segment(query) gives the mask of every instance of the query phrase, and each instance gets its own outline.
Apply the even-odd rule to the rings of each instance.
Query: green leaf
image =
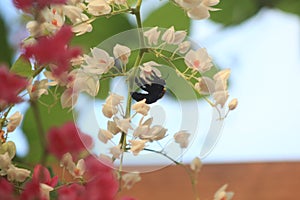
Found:
[[[55,99],[50,93],[49,95],[45,95],[40,98],[40,101],[48,105],[48,107],[39,103],[37,106],[39,110],[40,116],[40,120],[42,121],[42,125],[45,132],[45,138],[49,128],[55,126],[59,126],[63,124],[68,121],[73,120],[73,114],[66,109],[62,109],[59,100],[55,100]],[[28,155],[24,158],[26,162],[33,163],[33,164],[39,162],[42,155],[42,150],[47,147],[42,147],[39,136],[37,128],[37,121],[34,116],[32,106],[27,111],[24,117],[22,128],[25,135],[27,139],[29,146],[29,151]],[[55,145],[54,143],[50,145]]]
[[[236,25],[241,23],[249,18],[253,16],[260,10],[261,6],[257,1],[249,0],[223,0],[215,7],[223,10],[212,12],[210,12],[211,16],[210,19],[214,21],[225,25],[226,26],[232,25]]]
[[[27,77],[31,77],[33,74],[33,72],[30,61],[24,57],[22,56],[20,56],[12,66],[11,68],[11,72],[12,72],[21,76]]]
[[[13,51],[8,42],[8,32],[3,19],[0,14],[0,33],[1,37],[0,38],[0,63],[4,63],[10,66],[11,64]]]
[[[298,0],[294,1],[296,0],[286,0],[282,1],[276,1],[278,2],[274,5],[278,8],[284,11],[299,15],[300,17],[300,1]]]
[[[110,37],[111,37],[122,32],[130,29],[133,28],[126,17],[123,15],[117,15],[109,18],[100,18],[96,20],[92,23],[93,28],[92,32],[79,36],[75,37],[74,38],[72,42],[73,45],[78,45],[83,48],[84,53],[89,53],[90,49],[90,48],[98,46],[99,44]]]
[[[174,26],[176,30],[185,30],[189,31],[191,22],[190,20],[182,9],[176,6],[172,3],[167,3],[158,9],[152,12],[144,22],[144,27],[150,27],[157,26],[167,28]]]

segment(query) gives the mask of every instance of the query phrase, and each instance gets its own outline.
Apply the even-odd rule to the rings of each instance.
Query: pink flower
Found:
[[[63,4],[67,1],[65,0],[13,0],[13,2],[16,8],[21,9],[24,11],[29,11],[31,7],[32,8],[36,6],[37,9],[42,9],[47,6],[49,6],[53,4]]]
[[[65,185],[58,190],[58,200],[81,200],[88,199],[85,196],[85,187],[81,185],[74,183],[70,185]]]
[[[10,200],[15,200],[14,196],[13,195],[14,190],[13,185],[4,178],[0,177],[0,195],[1,199]]]
[[[23,200],[45,200],[47,199],[43,198],[40,190],[40,183],[34,180],[32,181],[31,181],[26,184],[24,189],[20,196],[20,199]]]
[[[0,66],[0,78],[1,82],[0,87],[0,111],[5,108],[8,104],[13,104],[22,101],[21,97],[17,96],[22,90],[26,88],[27,84],[27,83],[26,79],[9,72],[7,68],[4,66]]]
[[[79,130],[73,122],[68,122],[66,123],[60,127],[55,127],[50,129],[47,136],[48,136],[48,142],[49,140],[48,148],[50,152],[60,159],[61,159],[64,154],[68,152],[72,155],[73,158],[77,159],[78,154],[82,151],[92,146],[92,139],[90,136],[83,133]]]
[[[111,167],[107,165],[108,163],[105,164],[103,163],[92,155],[91,155],[85,159],[87,177],[88,175],[89,179],[89,180],[86,185],[86,193],[87,199],[92,200],[113,200],[115,195],[116,195],[118,188],[118,183],[116,178],[113,174],[113,171]]]
[[[37,165],[36,165],[34,169],[32,178],[37,181],[37,182],[46,184],[52,187],[55,187],[57,185],[58,181],[58,176],[54,176],[52,179],[48,170],[48,169],[43,166],[39,164]]]
[[[78,48],[68,48],[68,44],[71,40],[73,36],[72,32],[71,27],[67,26],[63,26],[55,35],[51,36],[43,36],[37,39],[37,43],[29,46],[25,47],[25,55],[27,58],[34,57],[40,65],[47,64],[55,64],[50,68],[55,76],[58,77],[70,69],[70,60],[77,57],[81,54],[81,50]]]

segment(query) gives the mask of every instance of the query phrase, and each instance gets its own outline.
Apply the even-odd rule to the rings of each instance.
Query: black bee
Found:
[[[131,92],[131,96],[134,100],[139,101],[146,99],[146,103],[149,104],[153,103],[162,98],[164,95],[166,91],[165,84],[166,86],[166,84],[165,80],[164,80],[159,77],[153,72],[151,76],[151,78],[146,78],[146,80],[139,78],[136,77],[135,80],[136,84],[143,90],[147,92],[148,93]]]

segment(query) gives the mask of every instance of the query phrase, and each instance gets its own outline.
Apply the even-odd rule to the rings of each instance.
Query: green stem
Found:
[[[40,160],[40,162],[43,166],[46,162],[46,161],[48,154],[47,148],[47,144],[45,136],[45,132],[43,127],[41,118],[38,106],[36,101],[30,101],[33,112],[34,118],[35,118],[38,131],[38,134],[43,151]]]

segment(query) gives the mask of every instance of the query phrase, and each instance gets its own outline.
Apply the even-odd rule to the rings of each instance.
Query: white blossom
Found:
[[[120,128],[119,129],[115,121],[108,121],[107,124],[107,130],[108,130],[113,134],[115,135],[116,134],[120,132],[121,131]]]
[[[110,154],[112,154],[114,159],[119,159],[121,154],[122,154],[121,146],[119,143],[119,145],[111,147],[110,150]]]
[[[116,106],[121,103],[124,99],[124,97],[119,95],[115,93],[110,93],[108,97],[106,99],[106,104],[113,105],[111,106]]]
[[[20,112],[16,111],[18,112],[16,112],[8,118],[7,132],[11,132],[15,130],[17,126],[18,127],[19,126],[22,120],[23,116]]]
[[[153,27],[155,28],[151,28],[150,30],[144,32],[144,36],[148,39],[148,44],[150,45],[154,44],[155,46],[158,42],[158,39],[160,35],[160,31],[158,31],[158,27]]]
[[[175,33],[175,37],[173,43],[171,44],[178,45],[183,42],[183,41],[185,38],[187,34],[187,32],[185,31],[176,31]]]
[[[46,200],[50,200],[50,192],[54,190],[54,188],[46,184],[42,183],[40,183],[40,190],[42,198]]]
[[[102,108],[102,113],[103,113],[105,117],[110,118],[118,112],[118,111],[117,107],[110,104],[104,104]]]
[[[8,171],[10,164],[11,166],[11,159],[8,153],[8,152],[3,153],[5,154],[0,154],[0,175],[3,176],[7,174],[7,169]]]
[[[197,174],[199,172],[202,166],[202,164],[201,160],[197,157],[195,157],[191,163],[190,166],[191,170],[195,171]]]
[[[142,135],[148,135],[148,133],[150,129],[149,125],[140,125],[134,130],[133,135],[135,137],[140,137]]]
[[[10,181],[24,182],[26,178],[28,178],[30,174],[30,171],[26,169],[15,167],[14,165],[10,165],[8,170],[7,171],[7,179]]]
[[[68,88],[62,93],[61,98],[61,102],[62,108],[66,108],[71,107],[72,109],[75,104],[76,104],[78,97],[79,94],[78,93],[73,91],[73,88]]]
[[[206,71],[210,70],[213,65],[212,63],[212,59],[209,56],[205,48],[201,48],[196,51],[192,50],[191,50],[186,54],[184,59],[185,61],[185,63],[188,67],[194,69],[192,70],[197,70],[202,73],[206,72]]]
[[[113,49],[113,53],[115,58],[118,58],[125,66],[128,62],[129,57],[131,53],[131,52],[130,48],[127,47],[122,45],[116,44]]]
[[[72,155],[68,152],[69,153],[65,153],[62,158],[60,162],[60,167],[65,167],[67,169],[73,168],[74,165],[75,167],[75,163],[73,162]]]
[[[141,178],[139,174],[139,172],[132,172],[122,175],[122,179],[124,182],[124,186],[127,190],[128,189],[132,188],[133,185],[141,180]]]
[[[189,139],[190,134],[185,131],[181,131],[177,132],[174,136],[175,142],[179,144],[181,148],[186,148],[188,146],[189,142],[188,137]]]
[[[68,168],[68,169],[70,173],[74,178],[78,178],[82,177],[86,170],[86,168],[85,163],[83,159],[79,159],[76,165],[77,166],[73,165],[72,164],[73,168]]]
[[[183,54],[187,52],[190,48],[191,46],[191,42],[189,41],[185,41],[181,43],[180,43],[178,47],[179,52]]]
[[[121,130],[126,133],[127,133],[130,128],[132,130],[133,129],[130,123],[131,119],[129,118],[122,119],[116,118],[114,118],[114,120],[116,123],[118,127]]]
[[[98,139],[104,143],[107,143],[108,141],[108,140],[112,139],[114,135],[109,131],[108,130],[100,129],[98,133]]]
[[[129,141],[131,144],[131,149],[130,149],[135,156],[139,154],[139,152],[143,150],[145,146],[145,143],[148,141],[146,140],[129,140]]]
[[[234,194],[233,192],[226,192],[227,187],[228,185],[226,184],[224,185],[219,189],[216,192],[214,196],[214,200],[231,200]]]
[[[170,28],[166,30],[162,36],[162,40],[166,42],[168,44],[173,44],[173,43],[175,39],[175,33],[174,26],[171,26]]]
[[[145,63],[141,66],[140,67],[141,71],[140,72],[140,78],[142,78],[145,82],[149,82],[150,81],[146,79],[152,79],[153,74],[154,74],[158,77],[161,77],[161,72],[155,67],[160,66],[161,66],[161,65],[153,61],[150,61]]]
[[[215,92],[215,83],[211,78],[203,76],[204,77],[199,78],[197,84],[196,82],[195,87],[200,93],[204,95],[211,94]]]
[[[156,126],[151,127],[149,131],[147,132],[145,132],[139,135],[139,136],[141,139],[150,140],[148,141],[160,140],[164,138],[167,131],[168,130],[163,127],[164,126],[158,125],[154,125]]]
[[[138,102],[133,105],[132,106],[132,110],[135,110],[136,112],[141,114],[145,116],[147,115],[149,110],[150,110],[150,106],[145,103],[146,101],[146,99],[144,99]]]
[[[89,0],[88,3],[87,8],[87,12],[91,14],[91,15],[98,16],[106,14],[109,14],[111,12],[111,8],[109,4],[104,0]]]
[[[114,65],[114,58],[109,56],[109,54],[105,51],[96,47],[92,49],[91,48],[92,57],[88,56],[89,55],[84,55],[84,59],[86,63],[86,65],[82,65],[83,70],[88,73],[100,75],[108,72]]]

